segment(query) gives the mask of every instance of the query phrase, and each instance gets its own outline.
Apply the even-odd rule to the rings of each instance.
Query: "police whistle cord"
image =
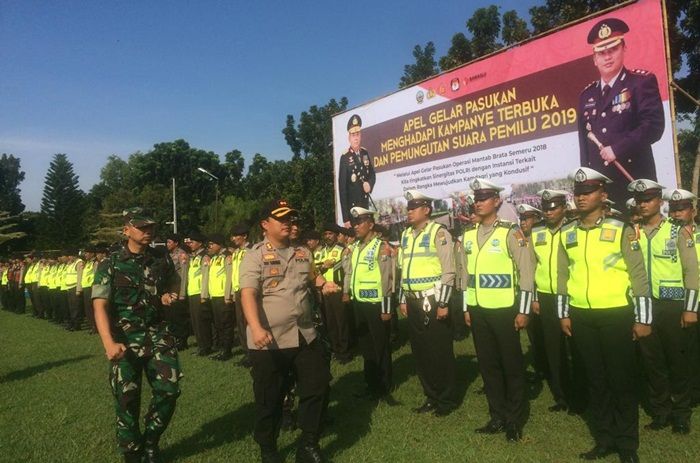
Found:
[[[613,165],[631,182],[635,180],[624,167],[616,160],[613,160]],[[587,138],[597,146],[599,150],[602,150],[604,147],[602,143],[598,140],[595,134],[590,130],[587,135]],[[603,165],[608,166],[609,164],[606,160]]]

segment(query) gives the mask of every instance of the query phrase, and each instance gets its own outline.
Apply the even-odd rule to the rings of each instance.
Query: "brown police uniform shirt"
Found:
[[[312,317],[312,297],[311,289],[315,275],[313,264],[313,255],[306,246],[293,246],[277,249],[265,238],[245,254],[240,266],[240,288],[253,288],[257,291],[258,314],[262,327],[271,332],[274,341],[264,349],[282,349],[299,347],[299,332],[303,336],[307,343],[311,343],[317,336]],[[253,341],[252,332],[247,327],[248,348],[258,350]]]

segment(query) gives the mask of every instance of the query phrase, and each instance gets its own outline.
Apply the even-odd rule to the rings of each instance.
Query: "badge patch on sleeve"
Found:
[[[577,235],[576,230],[573,230],[566,233],[566,243],[565,245],[567,249],[570,248],[577,246]]]
[[[445,236],[445,232],[441,230],[437,233],[437,237],[439,240],[441,245],[443,245],[443,246],[447,244],[447,240]]]
[[[617,230],[605,228],[601,230],[600,239],[600,241],[610,242],[614,242],[616,237]]]

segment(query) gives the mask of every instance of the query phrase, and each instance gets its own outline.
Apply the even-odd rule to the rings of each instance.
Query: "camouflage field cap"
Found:
[[[143,208],[139,207],[130,207],[132,208],[125,209],[122,214],[124,225],[127,225],[139,228],[144,227],[150,225],[156,224],[156,221],[152,218],[150,214],[146,212]]]

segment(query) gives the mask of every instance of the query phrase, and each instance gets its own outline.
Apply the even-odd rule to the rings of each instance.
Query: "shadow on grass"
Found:
[[[252,434],[252,424],[255,420],[255,406],[252,402],[243,405],[236,410],[231,411],[202,425],[197,432],[167,448],[163,449],[163,461],[173,461],[177,455],[178,460],[186,461],[187,458],[247,437]]]
[[[18,381],[27,379],[35,375],[42,373],[51,369],[65,365],[80,362],[93,356],[91,355],[83,355],[81,356],[53,361],[25,368],[21,370],[14,371],[0,377],[0,383],[6,383],[14,381]]]

